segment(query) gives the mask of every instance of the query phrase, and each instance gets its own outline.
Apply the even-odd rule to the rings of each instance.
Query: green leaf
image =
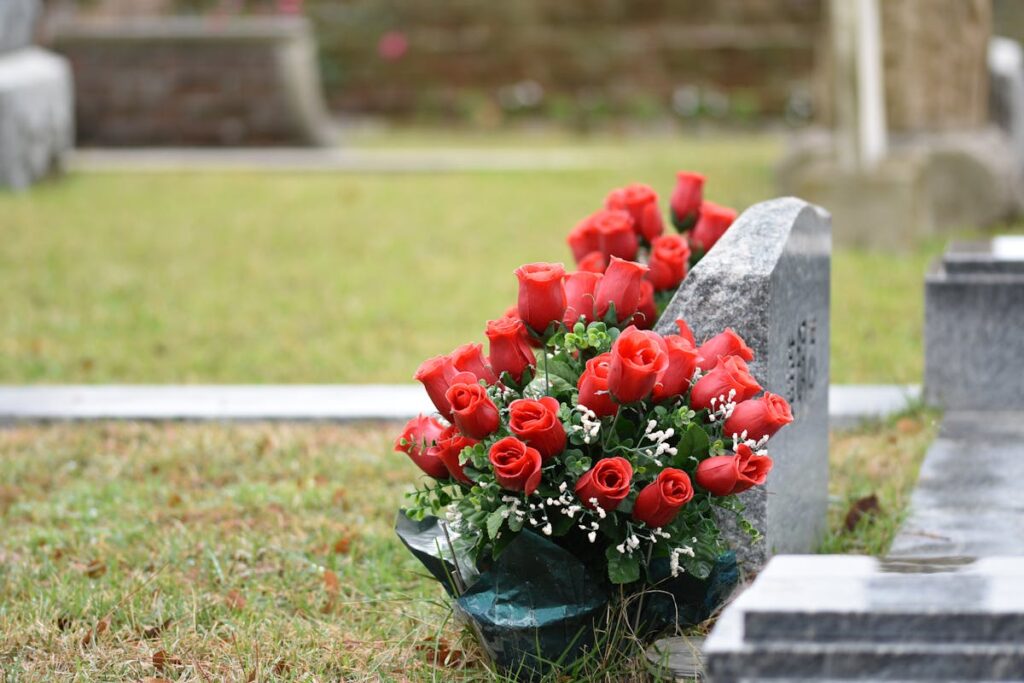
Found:
[[[504,514],[506,510],[505,506],[503,506],[496,510],[489,515],[486,523],[488,535],[492,540],[496,539],[506,518]]]
[[[637,581],[640,577],[640,563],[638,558],[626,554],[620,553],[613,547],[609,547],[606,553],[608,561],[608,576],[610,581],[614,584],[625,584]]]
[[[706,431],[698,423],[691,423],[683,433],[677,445],[677,455],[672,459],[673,466],[680,467],[686,467],[691,456],[701,460],[707,456],[710,446],[710,439]]]

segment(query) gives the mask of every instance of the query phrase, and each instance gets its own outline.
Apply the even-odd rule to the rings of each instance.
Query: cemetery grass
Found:
[[[495,680],[472,640],[452,623],[440,588],[399,544],[392,530],[395,511],[416,479],[413,466],[390,450],[395,425],[241,425],[96,423],[92,424],[13,427],[0,432],[0,630],[0,680],[337,680],[366,681]],[[831,533],[825,549],[840,552],[883,552],[899,519],[924,448],[933,433],[933,415],[918,411],[887,423],[833,436]],[[881,512],[844,531],[842,521],[850,502],[873,492],[880,496]],[[621,662],[592,680],[628,678],[639,663]]]
[[[587,168],[559,171],[404,174],[313,174],[287,173],[77,174],[21,195],[0,193],[0,309],[0,383],[206,382],[215,383],[326,383],[407,382],[420,360],[482,337],[485,320],[500,315],[515,296],[514,268],[526,261],[569,259],[564,236],[575,222],[598,206],[608,189],[632,181],[650,182],[666,195],[678,167],[698,168],[708,173],[707,195],[713,200],[741,207],[775,196],[771,167],[783,149],[778,136],[745,134],[657,139],[444,136],[440,138],[413,133],[369,137],[367,147],[569,146],[589,160]],[[943,243],[935,240],[911,255],[838,250],[833,261],[833,382],[916,382],[921,376],[923,272]]]

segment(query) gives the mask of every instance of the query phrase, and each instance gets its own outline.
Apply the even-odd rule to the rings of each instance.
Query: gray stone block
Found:
[[[940,436],[930,448],[922,465],[917,485],[912,496],[909,515],[893,542],[889,556],[897,558],[1024,556],[1024,497],[1020,492],[1020,482],[1024,481],[1024,412],[1012,413],[1003,412],[963,413],[949,412],[944,419]]]
[[[72,79],[70,69],[65,59],[39,48],[29,47],[16,51],[0,55],[0,187],[23,188],[50,173],[63,167],[65,155],[73,147],[74,131]]]
[[[826,680],[1019,680],[1024,668],[1024,558],[989,558],[970,563],[938,562],[933,564],[881,563],[873,558],[844,556],[791,556],[774,558],[750,588],[728,607],[704,645],[704,659],[710,679],[718,683],[766,678]]]
[[[1024,289],[1024,238],[1003,237],[984,244],[954,245],[926,277],[925,296],[925,401],[950,410],[1024,409]]]
[[[0,0],[0,54],[16,50],[31,45],[33,41],[35,27],[41,12],[41,3],[37,0]]]
[[[791,403],[795,420],[772,439],[767,448],[776,463],[765,486],[741,494],[748,518],[764,535],[764,541],[755,545],[731,523],[731,515],[722,515],[728,539],[736,546],[746,571],[757,571],[772,552],[810,552],[816,545],[824,528],[827,503],[829,393],[829,329],[831,225],[827,213],[797,198],[782,198],[758,204],[748,209],[685,279],[656,328],[660,333],[675,332],[674,320],[680,316],[690,324],[699,342],[729,326],[742,336],[757,355],[750,368],[764,387],[785,397]]]

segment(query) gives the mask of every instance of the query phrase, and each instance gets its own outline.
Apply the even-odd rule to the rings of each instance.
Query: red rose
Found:
[[[611,257],[609,265],[595,291],[596,307],[596,318],[600,320],[607,314],[611,304],[615,305],[617,321],[621,322],[631,318],[638,308],[642,292],[641,282],[649,267],[639,263]]]
[[[608,376],[610,367],[611,353],[606,352],[587,361],[585,369],[578,382],[579,403],[594,412],[598,418],[614,415],[618,410],[618,405],[612,400],[608,387]]]
[[[544,461],[564,451],[566,444],[566,434],[559,416],[559,403],[555,398],[547,396],[539,400],[527,399],[519,399],[512,402],[509,407],[509,429],[541,454]]]
[[[457,379],[461,382],[475,381],[470,373],[463,373],[458,370],[450,356],[435,356],[424,361],[416,371],[414,378],[423,384],[429,396],[440,414],[450,421],[451,413],[449,402],[444,396],[448,389]]]
[[[566,327],[571,329],[581,316],[586,316],[587,322],[592,322],[594,318],[594,291],[603,274],[585,271],[577,271],[566,276],[565,285],[567,304],[563,322]]]
[[[697,351],[689,340],[680,335],[668,335],[663,338],[668,352],[668,367],[655,385],[652,395],[653,401],[660,402],[681,395],[689,388],[696,367],[697,357]]]
[[[655,299],[654,286],[646,279],[641,281],[641,295],[637,310],[633,317],[631,323],[640,329],[652,329],[657,319],[657,310]]]
[[[690,250],[685,238],[677,234],[671,234],[655,238],[652,243],[651,255],[648,264],[650,268],[647,278],[653,285],[655,289],[660,291],[675,288],[686,276]]]
[[[567,239],[575,261],[578,263],[589,253],[600,250],[598,231],[590,216],[588,216],[577,224],[570,232]]]
[[[657,205],[658,196],[651,187],[643,184],[632,184],[622,188],[613,190],[606,199],[605,205],[607,209],[625,211],[630,214],[634,222],[634,230],[649,242],[662,233],[664,229],[662,217]]]
[[[676,324],[679,330],[680,335],[688,340],[692,346],[696,347],[695,338],[691,329],[684,319],[680,318],[676,320]]]
[[[702,192],[706,177],[697,173],[682,171],[677,173],[677,182],[670,199],[671,214],[674,225],[681,231],[691,228],[697,220],[702,205]]]
[[[575,490],[577,496],[587,508],[594,510],[595,506],[592,500],[596,499],[597,505],[607,511],[615,510],[622,501],[630,492],[633,471],[629,461],[621,457],[613,457],[600,460],[578,480]]]
[[[468,484],[473,482],[463,473],[463,464],[461,460],[461,452],[465,447],[475,445],[477,441],[461,434],[455,425],[450,425],[440,434],[434,447],[434,455],[443,462],[449,473],[458,481]]]
[[[743,401],[736,406],[732,414],[724,423],[724,432],[725,436],[740,435],[741,439],[751,439],[758,442],[765,437],[771,437],[784,426],[792,422],[793,418],[790,406],[783,397],[766,391],[760,399]]]
[[[486,331],[490,347],[489,360],[494,373],[500,377],[501,373],[507,371],[516,382],[520,381],[526,368],[536,364],[536,358],[530,346],[525,325],[521,319],[505,317],[497,320],[488,321]]]
[[[638,249],[638,242],[636,233],[634,229],[634,221],[630,214],[624,211],[599,210],[589,218],[595,227],[598,237],[599,251],[608,256],[616,256],[628,260],[634,260]]]
[[[746,361],[754,360],[754,352],[746,344],[743,339],[730,328],[726,328],[726,330],[708,340],[698,348],[698,366],[703,371],[708,371],[716,365],[720,357],[737,356]]]
[[[561,321],[566,307],[566,298],[563,281],[565,270],[563,264],[547,263],[530,263],[522,266],[515,271],[519,284],[517,309],[522,320],[539,334],[543,334],[551,322]]]
[[[745,362],[737,356],[719,358],[718,364],[708,373],[700,378],[692,388],[690,396],[690,406],[695,410],[710,409],[712,399],[716,399],[716,408],[724,402],[738,403],[748,400],[761,391],[761,387],[751,374]],[[730,391],[735,392],[730,399]]]
[[[663,338],[655,332],[640,330],[631,325],[621,333],[612,346],[608,380],[609,391],[621,403],[632,403],[648,396],[667,367],[669,360],[667,349]]]
[[[578,263],[578,269],[581,271],[586,271],[598,273],[604,273],[608,266],[608,258],[602,251],[592,251],[582,258]]]
[[[408,421],[402,433],[395,441],[394,450],[407,454],[412,461],[424,472],[435,479],[447,479],[449,475],[447,467],[431,450],[434,443],[444,431],[444,427],[436,420],[422,414]]]
[[[529,496],[538,488],[541,478],[542,459],[539,452],[511,435],[496,442],[489,449],[489,459],[494,471],[497,482],[506,490],[523,492]]]
[[[498,429],[500,423],[498,409],[488,395],[484,387],[474,383],[462,383],[451,386],[445,395],[451,405],[454,423],[462,434],[475,439],[483,439]]]
[[[773,464],[769,456],[755,456],[750,448],[742,444],[736,448],[736,454],[710,457],[699,463],[696,472],[697,483],[715,496],[725,496],[740,493],[754,486],[763,484]]]
[[[690,235],[691,244],[696,248],[705,252],[709,251],[733,223],[737,216],[736,211],[730,208],[718,205],[708,201],[704,201],[701,206],[700,215]]]
[[[469,372],[478,380],[483,380],[489,385],[496,383],[498,379],[489,365],[484,358],[481,344],[468,343],[457,348],[449,355],[455,368],[461,372]]]
[[[632,515],[633,519],[640,521],[653,528],[664,527],[674,519],[680,509],[693,498],[694,492],[690,479],[686,472],[672,468],[665,468],[658,476],[655,482],[648,485],[641,490],[635,502]]]

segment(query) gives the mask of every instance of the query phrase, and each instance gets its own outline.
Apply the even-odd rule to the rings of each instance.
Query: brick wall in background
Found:
[[[813,68],[814,50],[822,19],[822,0],[579,0],[521,0],[499,3],[482,0],[306,0],[306,12],[315,22],[328,98],[334,110],[365,113],[465,115],[473,106],[497,105],[504,116],[521,110],[558,115],[584,112],[634,115],[675,109],[680,114],[782,115],[805,101]],[[389,34],[406,48],[382,55],[382,38]]]

